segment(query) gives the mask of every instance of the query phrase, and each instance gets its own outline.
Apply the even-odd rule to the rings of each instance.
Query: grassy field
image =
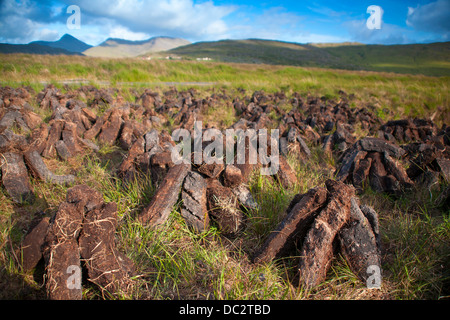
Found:
[[[2,85],[29,85],[39,91],[44,87],[44,82],[48,83],[52,82],[61,87],[61,82],[69,80],[83,80],[96,84],[120,87],[160,87],[172,82],[176,86],[185,87],[184,82],[213,83],[215,88],[241,88],[249,90],[264,90],[268,92],[283,91],[288,94],[295,92],[305,95],[309,94],[337,98],[339,90],[355,94],[356,98],[354,107],[372,105],[378,109],[379,116],[394,119],[406,116],[416,117],[432,116],[435,112],[434,121],[450,123],[448,108],[449,104],[449,77],[434,77],[363,71],[353,71],[285,66],[204,62],[128,59],[116,59],[58,56],[21,55],[0,55],[0,69]]]
[[[151,200],[154,190],[148,177],[142,176],[133,184],[126,186],[113,173],[126,154],[119,147],[103,145],[97,155],[88,154],[80,155],[65,162],[57,160],[46,160],[47,166],[57,174],[75,173],[77,184],[85,183],[103,193],[106,202],[117,202],[120,221],[117,231],[117,244],[136,264],[139,274],[136,280],[140,285],[131,295],[105,298],[142,299],[438,299],[450,295],[450,215],[434,204],[438,191],[417,189],[396,198],[368,191],[361,196],[361,202],[373,206],[380,216],[382,241],[383,277],[381,289],[369,290],[350,270],[344,259],[337,257],[333,262],[325,283],[311,291],[295,286],[291,281],[298,262],[296,258],[260,265],[250,263],[249,256],[284,217],[284,212],[294,195],[322,185],[326,179],[335,177],[331,169],[339,160],[325,157],[320,146],[310,145],[312,157],[301,164],[294,156],[287,159],[297,174],[299,182],[294,189],[285,189],[268,178],[254,173],[249,187],[262,209],[247,213],[247,227],[237,238],[225,239],[215,227],[200,235],[190,232],[181,217],[179,204],[174,207],[168,222],[158,229],[146,229],[133,218],[133,214],[141,211]],[[239,95],[238,87],[246,89],[248,94],[262,89],[267,92],[284,91],[289,98],[294,92],[339,99],[339,89],[355,96],[352,107],[374,106],[382,120],[388,120],[410,116],[433,117],[438,124],[449,123],[449,78],[399,74],[265,65],[175,61],[147,61],[136,59],[108,59],[58,56],[0,55],[1,85],[19,86],[27,84],[39,92],[49,81],[65,91],[62,81],[81,79],[98,86],[117,87],[125,100],[134,101],[133,89],[141,92],[148,87],[163,91],[167,89],[167,82],[173,82],[181,90],[194,86],[203,94],[208,95],[223,90],[232,95]],[[18,257],[13,250],[20,242],[33,214],[40,211],[49,216],[53,215],[64,198],[68,187],[31,180],[38,199],[34,205],[16,207],[1,189],[0,198],[0,298],[44,298],[43,290],[30,273],[24,273],[18,266]],[[205,114],[210,119],[221,118],[220,125],[225,126],[235,122],[238,118],[230,105],[224,105]],[[83,290],[83,298],[88,299],[103,298],[97,288],[86,286]],[[45,114],[33,103],[34,110],[45,118]],[[197,82],[202,84],[185,86],[184,82]]]

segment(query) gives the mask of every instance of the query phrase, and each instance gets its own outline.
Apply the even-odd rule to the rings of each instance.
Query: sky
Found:
[[[192,42],[228,39],[246,39],[253,38],[277,40],[301,43],[318,43],[359,42],[367,44],[402,44],[450,41],[450,0],[376,0],[364,1],[327,0],[305,1],[300,0],[286,1],[258,0],[249,1],[233,0],[157,0],[39,0],[0,0],[0,42],[20,44],[38,40],[55,41],[67,33],[91,45],[97,45],[109,38],[119,38],[131,40],[143,40],[156,36],[181,37]],[[372,15],[368,10],[369,6],[378,6],[383,14]],[[75,4],[78,11],[66,10]]]

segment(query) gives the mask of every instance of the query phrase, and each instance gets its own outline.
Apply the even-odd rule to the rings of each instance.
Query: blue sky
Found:
[[[262,0],[258,1],[218,0],[201,1],[185,0],[161,0],[157,1],[135,0],[39,0],[0,0],[0,42],[25,43],[36,40],[57,40],[67,32],[91,45],[96,45],[111,37],[133,40],[143,40],[155,36],[166,36],[181,37],[193,42],[226,39],[246,39],[250,38],[273,39],[301,43],[316,42],[360,42],[370,44],[399,44],[450,41],[450,0],[398,0],[345,1],[327,0],[305,1],[282,1]],[[377,5],[383,9],[381,29],[370,29],[365,25],[369,15],[366,9],[371,5]],[[80,9],[80,29],[69,29],[66,23],[71,14],[66,11],[69,5],[77,5]]]

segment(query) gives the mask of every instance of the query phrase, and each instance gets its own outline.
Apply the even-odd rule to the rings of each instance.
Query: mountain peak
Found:
[[[78,39],[71,35],[66,33],[67,34],[65,34],[57,41],[66,40],[76,40],[80,41]]]
[[[55,41],[36,41],[29,43],[32,44],[37,44],[50,47],[63,49],[71,52],[80,53],[92,47],[92,46],[89,45],[81,41],[69,34],[64,34],[59,40]]]

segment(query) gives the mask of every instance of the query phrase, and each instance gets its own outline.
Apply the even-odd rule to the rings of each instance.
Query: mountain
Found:
[[[0,53],[20,53],[37,54],[62,55],[83,55],[80,53],[68,51],[64,49],[51,47],[50,46],[35,44],[37,43],[23,44],[12,44],[0,43]]]
[[[167,37],[154,37],[147,40],[137,41],[132,41],[120,39],[110,38],[99,45],[86,50],[82,53],[87,56],[100,57],[109,57],[113,58],[126,57],[134,57],[151,52],[166,51],[181,46],[190,44],[190,42],[184,39]]]
[[[80,53],[92,47],[92,46],[87,44],[68,34],[64,34],[58,41],[50,42],[52,41],[36,41],[29,43],[31,44],[35,44],[57,48],[63,49],[72,52]]]
[[[393,45],[366,45],[355,43],[331,44],[303,44],[269,40],[249,39],[247,40],[225,40],[210,42],[200,42],[169,50],[166,54],[190,58],[210,58],[216,61],[228,62],[285,65],[360,70],[421,74],[432,76],[450,76],[450,42],[423,44]]]
[[[91,46],[81,41],[70,35],[66,34],[56,41],[34,41],[27,44],[12,44],[0,43],[0,53],[19,53],[40,54],[61,55],[59,54],[70,55],[83,55],[80,53],[90,48]]]
[[[0,53],[19,53],[42,54],[48,54],[85,55],[95,57],[109,57],[113,58],[128,57],[134,57],[148,53],[164,51],[190,44],[190,42],[184,39],[167,37],[156,37],[141,41],[133,41],[121,39],[110,38],[97,46],[93,47],[81,41],[70,35],[66,34],[57,41],[34,41],[27,44],[22,44],[18,45],[12,44],[0,44]]]

